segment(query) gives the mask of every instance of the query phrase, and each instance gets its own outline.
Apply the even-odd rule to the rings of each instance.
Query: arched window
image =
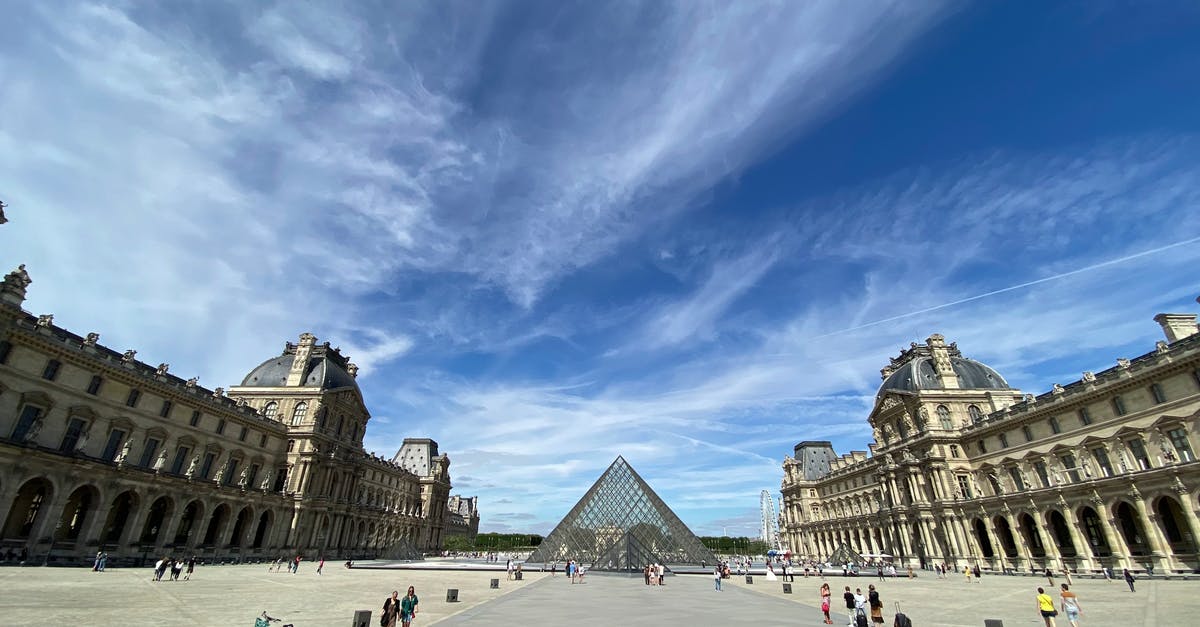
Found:
[[[272,420],[276,419],[278,412],[278,403],[274,401],[270,402],[264,407],[262,412],[264,417]]]
[[[944,405],[937,405],[936,412],[940,422],[941,428],[948,430],[953,429],[953,423],[951,419],[949,409]]]
[[[982,412],[978,406],[974,405],[969,405],[968,410],[970,417],[971,421],[974,423],[980,422],[983,418]]]
[[[291,425],[294,426],[300,425],[306,417],[308,409],[306,402],[301,402],[296,405],[293,413]]]

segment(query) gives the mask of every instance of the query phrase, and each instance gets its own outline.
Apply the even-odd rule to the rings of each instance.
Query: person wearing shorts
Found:
[[[1078,600],[1077,595],[1069,590],[1069,585],[1064,583],[1061,586],[1062,611],[1066,616],[1071,627],[1078,627],[1078,621],[1081,610]]]
[[[1058,614],[1051,596],[1047,595],[1042,587],[1037,587],[1037,602],[1039,611],[1044,621],[1046,627],[1056,627],[1054,617]]]
[[[405,597],[400,600],[400,619],[403,627],[409,627],[411,624],[417,612],[418,600],[413,586],[409,586]]]

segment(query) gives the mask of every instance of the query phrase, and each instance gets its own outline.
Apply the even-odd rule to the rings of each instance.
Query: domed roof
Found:
[[[877,395],[891,390],[898,391],[915,392],[920,390],[939,389],[944,388],[934,368],[932,356],[917,356],[897,367],[883,382]],[[1004,378],[992,368],[980,362],[960,356],[951,356],[949,360],[953,370],[958,376],[960,389],[1011,389]]]
[[[345,369],[326,353],[310,356],[300,387],[319,387],[326,390],[350,387],[358,389],[355,378]],[[269,359],[252,370],[243,380],[242,387],[286,387],[287,377],[293,363],[294,355],[286,354],[281,356]]]

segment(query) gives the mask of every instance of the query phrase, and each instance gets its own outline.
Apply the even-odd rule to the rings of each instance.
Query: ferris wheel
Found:
[[[761,523],[760,538],[772,549],[781,549],[778,522],[778,516],[771,493],[767,490],[762,490],[760,496]]]

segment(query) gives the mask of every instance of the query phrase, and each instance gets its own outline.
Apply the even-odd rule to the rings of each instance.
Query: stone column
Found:
[[[1020,532],[1020,527],[1016,524],[1016,520],[1011,511],[1006,507],[1004,513],[1004,517],[1008,524],[1010,533],[1014,539],[1019,557],[1024,561],[1023,566],[1026,568],[1032,568],[1033,564],[1032,554],[1024,539],[1024,534]]]
[[[1200,521],[1193,507],[1194,500],[1191,495],[1187,487],[1176,476],[1173,488],[1179,496],[1180,508],[1183,512],[1186,523],[1191,534],[1193,547],[1194,550],[1200,551]]]
[[[1155,567],[1160,569],[1165,573],[1170,572],[1174,565],[1170,555],[1169,547],[1162,535],[1157,516],[1149,514],[1146,502],[1136,485],[1132,485],[1129,495],[1132,499],[1151,550],[1151,559],[1155,562]]]
[[[1082,572],[1092,570],[1094,567],[1092,563],[1093,555],[1091,546],[1087,541],[1086,536],[1079,527],[1079,524],[1074,513],[1069,506],[1063,508],[1069,534],[1076,551],[1077,568]]]

